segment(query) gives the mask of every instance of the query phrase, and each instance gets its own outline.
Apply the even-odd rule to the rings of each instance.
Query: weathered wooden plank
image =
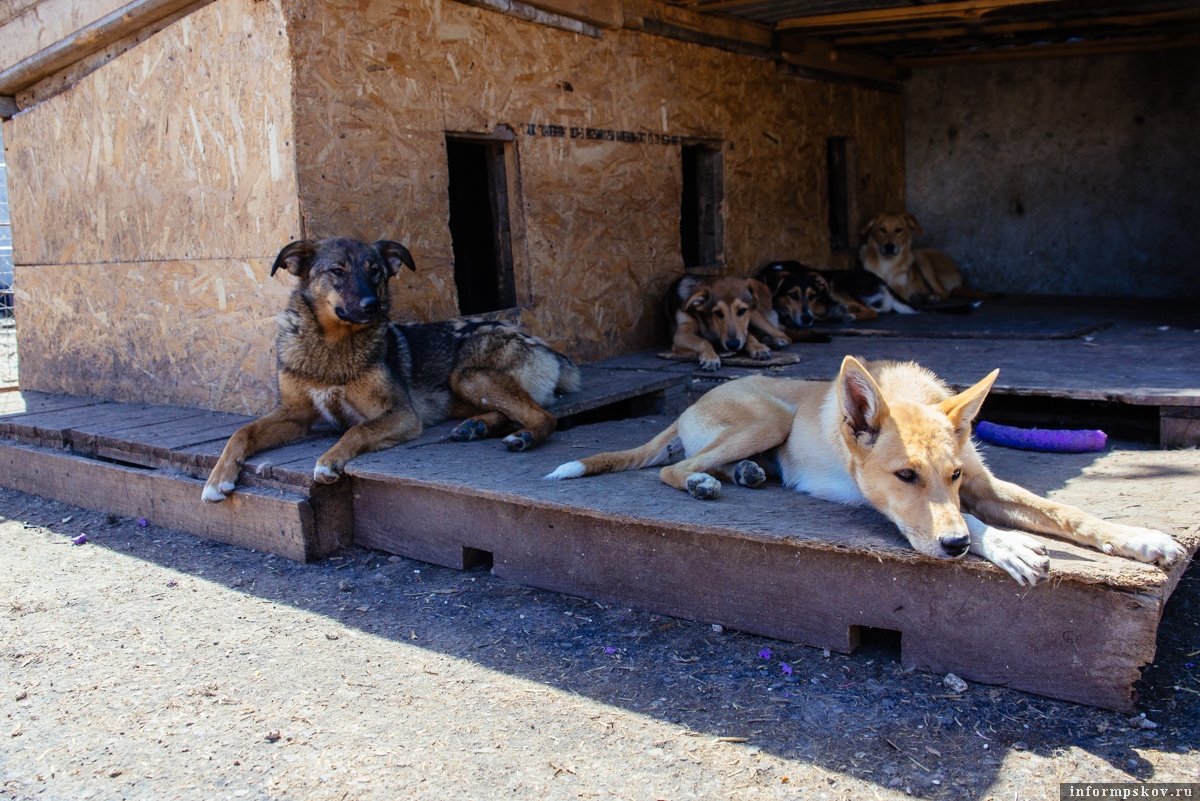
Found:
[[[907,665],[1123,711],[1132,710],[1132,687],[1142,665],[1153,660],[1156,627],[1165,597],[1062,581],[1023,591],[1004,576],[818,548],[787,541],[750,541],[735,534],[528,502],[525,498],[456,491],[445,487],[355,479],[355,535],[356,543],[460,569],[475,550],[492,554],[493,573],[529,585],[603,601],[621,603],[842,652],[854,650],[859,625],[902,632],[902,660]]]
[[[312,506],[301,494],[245,488],[220,504],[205,504],[200,499],[202,482],[185,476],[153,470],[141,470],[74,456],[67,453],[6,442],[0,444],[0,483],[10,488],[120,515],[147,519],[154,523],[218,541],[270,552],[302,562],[318,558],[336,546],[337,535],[317,536]]]
[[[119,0],[42,0],[0,27],[0,92],[15,93],[97,52],[144,27],[187,8],[198,8],[210,0],[135,0],[123,3]]]
[[[23,415],[96,405],[104,402],[96,398],[50,393],[27,391],[10,392],[0,395],[0,422]]]

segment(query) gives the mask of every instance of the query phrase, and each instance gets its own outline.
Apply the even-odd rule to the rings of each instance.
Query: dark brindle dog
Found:
[[[250,455],[301,438],[319,418],[346,432],[316,463],[313,479],[328,484],[339,479],[347,461],[363,453],[384,449],[420,436],[424,427],[452,418],[467,417],[451,434],[452,440],[465,441],[512,432],[503,440],[508,449],[519,452],[542,442],[556,429],[556,418],[542,408],[558,393],[578,390],[581,375],[575,364],[540,340],[505,324],[477,319],[426,324],[395,324],[388,317],[388,281],[404,266],[416,270],[408,249],[389,240],[369,244],[350,239],[292,242],[279,253],[270,274],[282,267],[300,279],[278,321],[279,407],[237,431],[227,443],[203,490],[203,500],[219,503],[234,489],[239,470]]]

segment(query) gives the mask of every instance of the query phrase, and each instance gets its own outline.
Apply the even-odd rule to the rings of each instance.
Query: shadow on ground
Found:
[[[1158,656],[1139,684],[1139,707],[1157,728],[1144,728],[1122,715],[976,683],[957,694],[939,676],[905,670],[898,661],[900,643],[870,639],[855,655],[846,656],[622,607],[526,588],[480,571],[460,572],[354,547],[320,563],[306,565],[126,520],[108,518],[89,532],[89,543],[320,616],[372,635],[417,646],[717,737],[744,738],[748,744],[787,759],[804,761],[923,798],[982,798],[998,774],[1002,761],[1014,750],[1052,756],[1074,746],[1096,755],[1133,780],[1154,780],[1154,768],[1138,751],[1191,752],[1200,738],[1200,603],[1200,572],[1193,565],[1169,602],[1160,630]],[[0,489],[6,518],[53,528],[72,508]]]

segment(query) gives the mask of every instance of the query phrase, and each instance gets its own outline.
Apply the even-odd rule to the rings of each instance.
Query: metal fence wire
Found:
[[[12,312],[13,306],[13,291],[9,288],[0,288],[0,388],[4,388],[17,386],[18,380],[16,338],[16,327]]]

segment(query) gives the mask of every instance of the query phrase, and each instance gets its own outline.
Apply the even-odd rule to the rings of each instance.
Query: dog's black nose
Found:
[[[969,534],[964,533],[962,534],[950,535],[944,536],[939,539],[939,543],[947,555],[953,558],[959,557],[966,553],[969,548],[970,542],[970,538]]]
[[[373,313],[379,308],[380,303],[378,298],[373,296],[368,296],[360,299],[359,303],[360,307],[364,312]]]
[[[811,326],[814,322],[814,316],[810,313],[803,313],[800,317],[799,324],[804,327]]]
[[[897,251],[897,246],[893,243],[888,242],[884,245],[882,249],[885,254],[890,255],[894,255]]]
[[[725,347],[730,351],[735,351],[740,350],[742,344],[740,340],[736,339],[727,339],[725,343]]]

